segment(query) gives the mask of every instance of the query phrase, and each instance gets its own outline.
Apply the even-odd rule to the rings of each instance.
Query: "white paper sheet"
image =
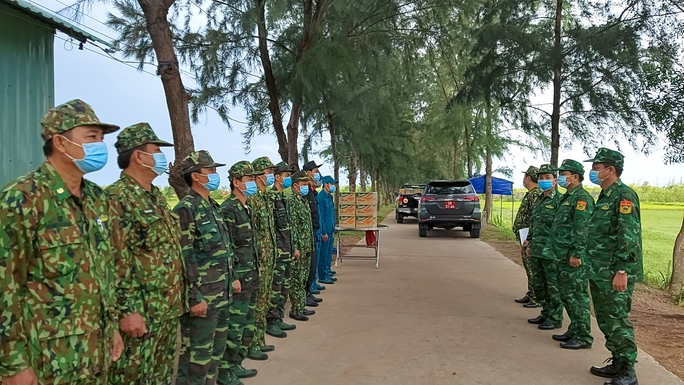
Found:
[[[528,235],[529,229],[530,228],[523,228],[519,230],[521,246],[526,240]]]

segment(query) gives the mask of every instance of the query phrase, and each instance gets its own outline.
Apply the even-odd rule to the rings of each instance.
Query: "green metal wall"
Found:
[[[43,161],[40,121],[45,114],[54,104],[54,29],[0,4],[0,186],[3,186],[29,171],[37,168]]]

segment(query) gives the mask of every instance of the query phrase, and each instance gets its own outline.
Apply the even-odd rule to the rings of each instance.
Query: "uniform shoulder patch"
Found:
[[[586,209],[587,204],[586,201],[580,200],[578,200],[576,205],[576,209],[579,211],[585,211]]]
[[[620,213],[623,214],[630,214],[632,211],[633,204],[632,201],[628,200],[621,200],[620,203]]]

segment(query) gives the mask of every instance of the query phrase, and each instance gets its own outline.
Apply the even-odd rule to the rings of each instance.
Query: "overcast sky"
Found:
[[[123,127],[140,122],[149,122],[162,140],[173,141],[161,80],[157,76],[143,72],[104,56],[99,50],[91,45],[85,45],[101,54],[85,50],[78,50],[77,46],[64,41],[68,37],[58,32],[55,39],[55,103],[58,104],[77,97],[89,103],[102,121],[119,125]],[[260,156],[268,156],[275,162],[279,161],[275,136],[269,135],[258,136],[253,139],[250,154],[245,153],[242,134],[245,129],[244,125],[233,121],[231,132],[215,113],[202,117],[200,124],[193,126],[195,149],[208,149],[216,161],[230,165],[241,160],[252,160]],[[662,151],[657,150],[647,157],[634,151],[626,143],[621,147],[625,157],[625,171],[622,178],[626,183],[640,183],[647,182],[653,185],[665,185],[671,182],[680,182],[684,173],[684,165],[664,165]],[[505,159],[495,160],[494,167],[512,167],[516,173],[514,180],[516,187],[521,187],[519,175],[530,164],[538,165],[549,161],[524,151],[514,150]],[[87,176],[98,184],[109,184],[118,178],[119,171],[116,165],[116,153],[113,145],[116,140],[116,134],[106,137],[110,152],[110,161],[103,170]],[[115,32],[108,29],[98,22],[106,20],[106,6],[96,6],[82,22],[86,27],[94,29],[96,34],[104,39],[115,36]],[[30,0],[52,10],[59,10],[72,0]],[[588,159],[579,145],[571,151],[561,151],[560,159],[570,158],[580,160]],[[244,111],[236,107],[231,116],[237,121],[245,121]],[[223,186],[227,186],[227,168],[220,171]],[[324,175],[332,173],[332,166],[325,165],[321,171]],[[165,177],[159,177],[154,182],[159,185],[168,185]],[[169,160],[173,160],[173,149],[163,149]],[[344,176],[340,182],[346,186],[347,180]],[[186,77],[184,81],[192,85],[192,80]],[[154,67],[147,67],[148,72],[154,72]],[[313,160],[320,159],[314,155]]]

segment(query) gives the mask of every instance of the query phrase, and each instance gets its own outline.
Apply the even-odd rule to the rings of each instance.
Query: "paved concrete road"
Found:
[[[372,261],[344,260],[337,269],[339,281],[321,293],[324,301],[309,322],[297,322],[298,328],[283,340],[267,337],[277,348],[266,362],[246,361],[245,366],[260,369],[257,377],[244,380],[246,385],[292,384],[307,385],[461,384],[558,385],[603,384],[604,380],[589,374],[589,366],[601,364],[611,354],[603,347],[604,341],[596,324],[592,329],[596,338],[593,350],[566,351],[550,338],[554,332],[539,330],[525,321],[538,315],[538,309],[525,309],[512,301],[526,288],[524,270],[484,243],[467,237],[467,232],[430,231],[427,238],[419,238],[416,223],[408,219],[401,225],[387,220],[390,229],[382,233],[382,254],[378,271]],[[641,352],[637,370],[641,385],[671,385],[684,383]],[[355,249],[363,253],[369,250]]]

